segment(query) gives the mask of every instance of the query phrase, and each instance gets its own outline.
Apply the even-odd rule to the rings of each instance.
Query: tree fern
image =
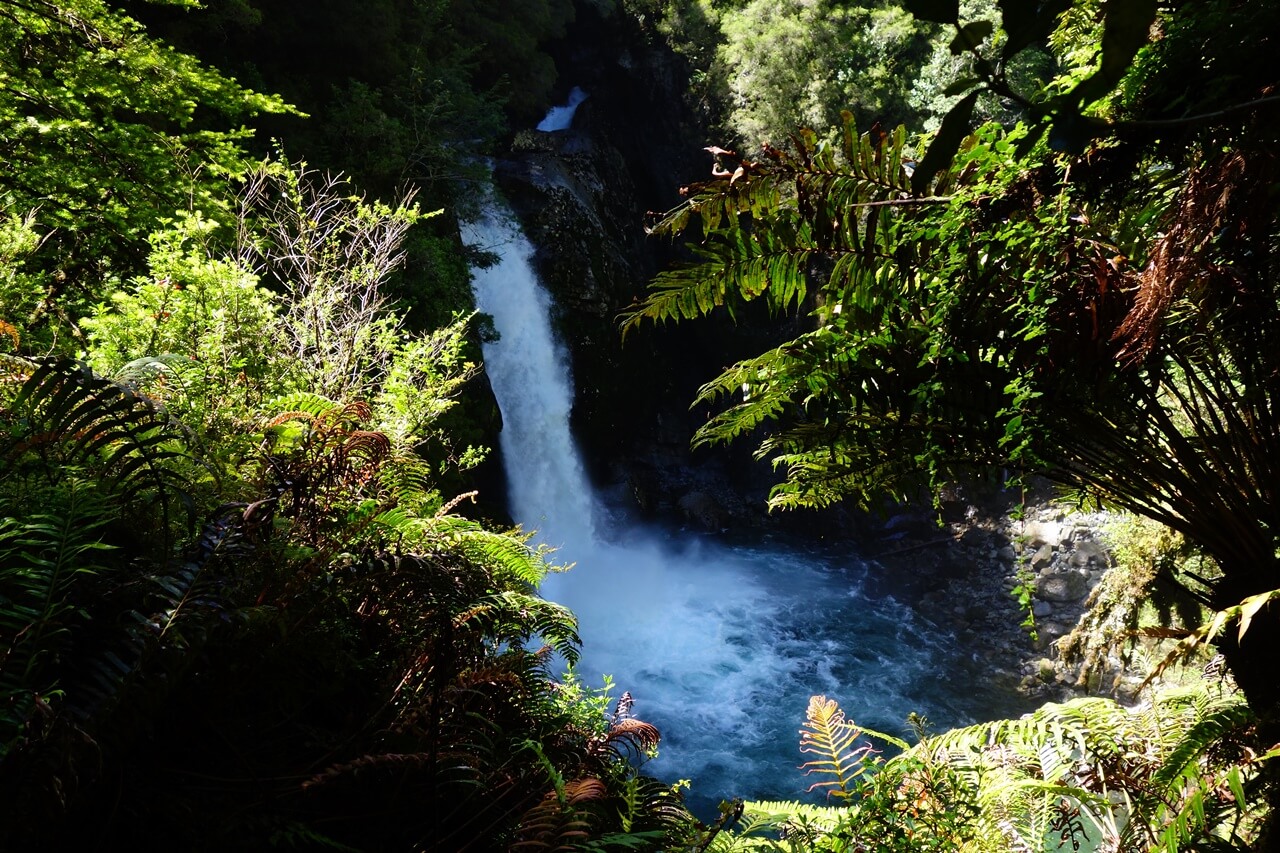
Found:
[[[1149,707],[1131,710],[1104,699],[1090,698],[1046,706],[1023,718],[973,726],[940,735],[915,748],[956,766],[979,793],[981,834],[1002,835],[1035,850],[1057,820],[1061,824],[1062,802],[1077,810],[1083,832],[1091,837],[1174,851],[1219,832],[1248,807],[1237,791],[1257,772],[1257,763],[1228,759],[1220,767],[1209,757],[1247,724],[1251,716],[1238,696],[1213,695],[1200,688],[1158,694]]]

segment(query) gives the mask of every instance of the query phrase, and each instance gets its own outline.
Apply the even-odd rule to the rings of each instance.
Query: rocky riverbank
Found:
[[[1102,692],[1100,684],[1116,684],[1115,699],[1133,702],[1141,677],[1123,670],[1114,658],[1108,679],[1082,677],[1081,664],[1061,656],[1058,642],[1073,630],[1091,603],[1091,595],[1115,564],[1104,531],[1114,516],[1104,511],[1087,512],[1045,499],[1023,505],[1007,495],[974,503],[957,499],[944,504],[942,527],[927,520],[925,512],[892,517],[880,532],[881,551],[871,553],[891,577],[899,578],[922,614],[956,633],[957,642],[984,661],[994,677],[1015,678],[1022,693],[1042,701],[1060,701],[1089,692]]]

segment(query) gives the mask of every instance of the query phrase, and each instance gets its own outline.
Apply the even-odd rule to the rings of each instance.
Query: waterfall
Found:
[[[570,571],[549,576],[541,593],[572,608],[579,618],[584,651],[577,672],[586,686],[600,688],[606,674],[635,697],[635,716],[657,725],[664,736],[660,754],[644,771],[665,780],[694,779],[690,803],[708,820],[720,798],[804,799],[809,782],[799,770],[797,735],[809,697],[820,692],[838,700],[852,719],[876,729],[901,732],[906,713],[917,710],[943,726],[969,723],[1011,703],[981,666],[956,653],[954,638],[920,621],[908,607],[877,591],[869,564],[846,550],[823,550],[812,543],[770,540],[728,544],[676,531],[630,527],[617,532],[600,522],[607,509],[591,489],[569,428],[573,386],[566,351],[553,334],[551,301],[531,268],[532,249],[503,203],[492,198],[486,217],[463,228],[466,242],[497,254],[498,264],[473,271],[477,308],[493,316],[499,340],[484,345],[485,365],[504,419],[501,444],[513,517],[542,542],[559,548],[555,561],[576,564]]]
[[[513,517],[528,528],[537,528],[544,543],[585,545],[594,541],[594,503],[569,426],[573,390],[567,353],[552,333],[550,296],[538,283],[531,264],[532,248],[507,209],[492,198],[483,219],[468,226],[464,236],[470,245],[496,254],[499,262],[488,268],[473,270],[473,286],[478,310],[491,315],[501,339],[483,347],[486,369],[501,410],[504,426],[500,440],[510,486],[508,497]]]
[[[535,128],[540,131],[549,132],[564,130],[570,127],[577,108],[588,96],[586,92],[576,85],[571,91],[566,104],[551,108],[542,121]]]

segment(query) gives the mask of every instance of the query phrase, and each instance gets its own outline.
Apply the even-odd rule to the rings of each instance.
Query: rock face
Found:
[[[705,492],[697,491],[692,491],[680,498],[678,502],[678,507],[688,520],[708,532],[717,532],[728,522],[728,514],[716,499]]]

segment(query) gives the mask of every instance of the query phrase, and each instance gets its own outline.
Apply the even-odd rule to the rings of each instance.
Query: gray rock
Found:
[[[1054,553],[1053,545],[1048,544],[1043,544],[1032,557],[1030,561],[1030,565],[1033,571],[1040,571],[1050,565],[1052,561]]]
[[[1045,682],[1049,682],[1054,680],[1056,676],[1056,670],[1053,661],[1046,658],[1040,658],[1036,664],[1036,674],[1040,681]]]
[[[1025,524],[1023,531],[1023,535],[1027,542],[1036,547],[1047,545],[1053,546],[1062,543],[1064,536],[1064,529],[1061,523],[1053,521],[1032,521]]]
[[[1070,558],[1072,565],[1082,567],[1093,565],[1100,567],[1105,567],[1109,565],[1109,556],[1105,548],[1095,540],[1085,539],[1077,542],[1075,549],[1072,553]]]
[[[1038,600],[1033,603],[1032,610],[1033,616],[1037,619],[1042,619],[1052,614],[1054,607],[1047,601]]]
[[[1045,601],[1063,603],[1080,601],[1088,591],[1088,574],[1077,571],[1068,571],[1043,574],[1038,577],[1036,583],[1036,596]]]

